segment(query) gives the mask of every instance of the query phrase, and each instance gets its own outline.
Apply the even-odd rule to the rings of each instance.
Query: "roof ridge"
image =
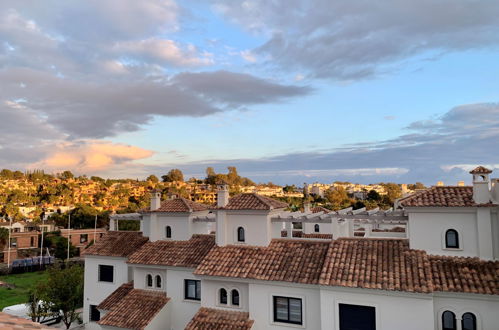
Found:
[[[268,201],[263,198],[265,196],[262,196],[256,193],[252,193],[255,197],[271,209],[273,209],[273,207]]]
[[[193,209],[192,208],[184,197],[180,197],[181,200],[191,213],[193,212]]]

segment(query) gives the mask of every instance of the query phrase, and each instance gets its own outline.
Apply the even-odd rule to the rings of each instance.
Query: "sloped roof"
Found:
[[[201,307],[188,324],[185,329],[188,330],[214,330],[218,329],[229,330],[246,330],[251,329],[254,321],[249,319],[249,313],[245,312],[233,311],[211,308]]]
[[[321,212],[328,213],[332,211],[324,207],[320,206],[316,206],[311,209],[312,214],[313,213],[317,213]]]
[[[486,168],[482,166],[479,166],[468,173],[473,174],[488,174],[492,173],[492,170]]]
[[[341,238],[332,242],[329,248],[321,275],[320,284],[324,285],[376,289],[425,293],[431,292],[433,288],[432,283],[430,263],[425,252],[418,250],[410,250],[407,240],[393,239],[375,239]]]
[[[45,326],[39,323],[34,322],[28,319],[26,319],[16,316],[11,315],[6,313],[0,312],[0,329],[5,330],[10,330],[33,329],[54,329],[47,326]]]
[[[253,279],[273,281],[281,281],[312,284],[318,284],[322,267],[329,245],[329,241],[315,241],[275,239],[266,247],[228,245],[223,247],[214,246],[194,272],[197,275],[204,275]]]
[[[141,232],[121,231],[108,231],[103,237],[81,253],[83,255],[111,256],[120,257],[126,257],[137,250],[148,241],[148,238],[143,236]]]
[[[118,287],[114,292],[101,302],[98,306],[99,309],[108,310],[109,310],[122,300],[133,288],[133,281],[127,283],[125,283]]]
[[[197,267],[215,244],[215,235],[207,235],[195,234],[190,240],[184,241],[167,241],[161,240],[153,242],[149,242],[144,245],[129,257],[128,263],[134,264],[158,265],[184,267]]]
[[[175,213],[179,213],[203,211],[208,210],[208,206],[198,203],[192,201],[181,197],[162,201],[159,208],[155,210],[151,211],[144,211],[147,212],[160,212]]]
[[[230,198],[228,204],[222,209],[231,210],[270,210],[284,208],[288,207],[288,204],[265,196],[259,195],[255,193],[242,193]]]
[[[473,199],[473,187],[469,186],[435,186],[423,191],[412,194],[399,200],[399,205],[406,207],[461,207],[484,206],[495,205],[490,203],[486,204],[476,204]]]
[[[97,324],[122,328],[133,329],[144,329],[152,320],[157,314],[166,304],[171,299],[167,297],[165,292],[161,292],[149,290],[133,289],[120,300],[115,303],[109,311]]]
[[[429,256],[431,267],[433,280],[435,291],[456,292],[460,292],[499,295],[499,261],[484,261],[477,258],[452,257],[444,256]]]

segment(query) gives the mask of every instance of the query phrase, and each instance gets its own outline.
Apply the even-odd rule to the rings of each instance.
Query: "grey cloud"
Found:
[[[348,80],[365,78],[387,70],[394,70],[391,65],[416,55],[430,52],[439,54],[456,51],[489,47],[497,47],[499,43],[499,1],[458,1],[450,0],[436,1],[430,0],[414,1],[410,0],[396,1],[372,0],[356,1],[340,0],[336,1],[324,0],[309,2],[293,0],[267,1],[263,0],[247,1],[236,4],[232,1],[224,0],[215,0],[215,8],[230,20],[237,22],[252,30],[272,35],[267,42],[255,51],[272,55],[272,61],[283,68],[309,72],[310,76],[329,79]]]

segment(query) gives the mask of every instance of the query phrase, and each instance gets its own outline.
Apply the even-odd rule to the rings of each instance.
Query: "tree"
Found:
[[[13,172],[11,170],[7,169],[2,169],[0,172],[0,178],[7,180],[13,179]]]
[[[325,199],[329,201],[333,206],[334,209],[341,209],[347,207],[351,204],[352,200],[348,197],[348,195],[346,191],[343,187],[339,186],[332,189],[327,190],[325,193]]]
[[[179,169],[173,169],[169,171],[168,174],[162,176],[163,183],[164,182],[172,182],[179,181],[183,182],[184,180],[182,171]]]
[[[384,187],[391,205],[394,201],[402,196],[402,192],[401,188],[398,184],[392,183],[386,183],[381,185],[385,186]]]
[[[28,302],[25,304],[28,309],[27,315],[30,317],[33,322],[39,322],[48,317],[52,315],[49,305],[47,302],[41,299],[41,295],[43,294],[40,284],[33,289],[28,292]]]
[[[381,196],[380,195],[377,191],[373,190],[370,190],[367,195],[367,199],[373,201],[377,201],[381,200]]]
[[[37,289],[40,295],[40,299],[47,302],[51,312],[55,315],[60,315],[65,326],[68,330],[74,321],[82,322],[79,314],[76,310],[83,305],[83,276],[84,272],[82,266],[75,265],[64,268],[53,267],[48,270],[49,274],[46,282],[42,282]]]
[[[9,230],[7,228],[1,227],[0,228],[0,248],[7,243],[7,242],[9,235]]]
[[[61,178],[65,180],[72,179],[74,178],[74,176],[72,172],[68,170],[67,170],[62,173],[61,174]]]
[[[156,177],[158,176],[153,175],[149,175],[146,180],[147,181],[154,183],[158,183],[159,181],[160,180]]]

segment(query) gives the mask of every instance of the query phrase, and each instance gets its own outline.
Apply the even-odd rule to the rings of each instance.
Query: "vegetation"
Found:
[[[48,273],[44,271],[36,272],[0,276],[0,282],[4,282],[10,285],[9,287],[3,286],[0,287],[0,311],[5,307],[28,302],[29,294],[38,284],[46,281],[48,277]]]

